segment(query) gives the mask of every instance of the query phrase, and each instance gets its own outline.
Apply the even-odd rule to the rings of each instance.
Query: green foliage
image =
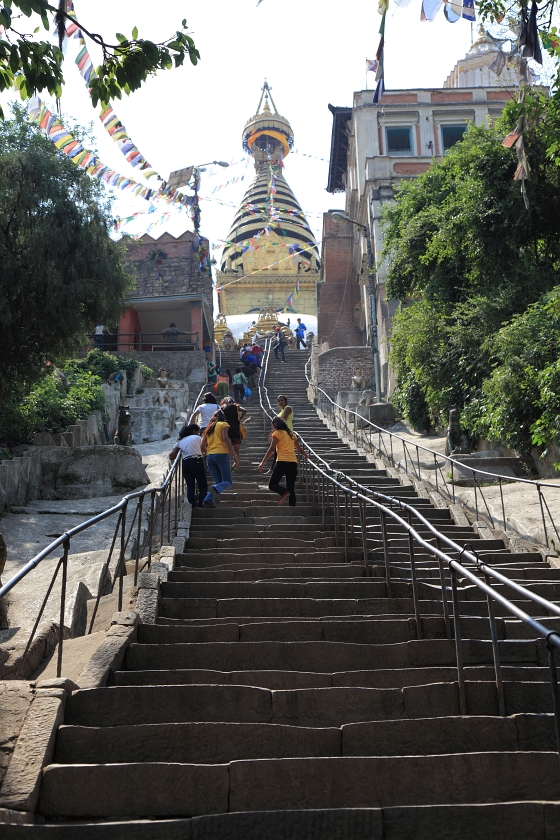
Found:
[[[64,366],[64,372],[75,371],[88,371],[99,378],[99,382],[106,382],[110,375],[119,371],[124,371],[128,377],[132,376],[140,365],[142,373],[144,379],[151,379],[153,375],[152,369],[140,363],[137,359],[130,357],[125,359],[117,357],[109,353],[94,349],[89,352],[85,358],[81,359],[72,359],[66,362]]]
[[[19,31],[18,17],[29,17],[34,13],[40,16],[43,30],[49,31],[49,19],[54,12],[56,29],[61,45],[68,16],[61,1],[56,7],[46,0],[5,0],[0,9],[0,23],[5,29],[0,38],[0,92],[16,87],[24,100],[38,91],[47,90],[52,96],[60,97],[63,83],[63,54],[60,48],[44,40],[34,38],[40,27],[29,33]],[[92,104],[108,104],[110,99],[120,99],[123,93],[129,94],[137,89],[158,70],[181,66],[187,56],[194,66],[200,57],[193,40],[186,32],[186,20],[182,20],[181,29],[159,44],[138,37],[138,30],[134,26],[130,39],[117,32],[114,44],[108,44],[101,35],[90,32],[79,22],[83,35],[101,47],[103,55],[102,63],[97,69],[97,77],[90,81]],[[0,118],[4,114],[0,107]]]
[[[517,161],[514,150],[503,148],[501,140],[519,118],[519,105],[513,104],[496,128],[470,128],[465,138],[420,177],[405,184],[397,193],[397,201],[385,212],[386,252],[389,266],[387,292],[403,302],[393,322],[391,341],[392,362],[398,374],[395,400],[405,417],[418,428],[445,424],[451,404],[462,408],[462,423],[472,436],[487,437],[525,451],[534,443],[545,444],[557,434],[554,418],[558,406],[555,400],[556,365],[556,293],[549,294],[560,282],[560,173],[547,151],[551,129],[547,104],[535,96],[525,138],[533,177],[527,186],[530,204],[528,212],[513,176]]]
[[[67,373],[70,387],[64,386],[52,372],[47,372],[40,381],[33,385],[29,394],[20,400],[10,399],[6,401],[0,414],[0,439],[5,446],[13,446],[23,443],[32,443],[34,432],[62,432],[79,419],[83,419],[94,410],[104,411],[105,401],[99,378],[87,370],[75,370],[69,369]]]
[[[483,384],[481,395],[468,406],[464,418],[473,432],[494,441],[500,441],[517,450],[527,453],[532,445],[545,446],[558,440],[560,429],[560,288],[559,286],[487,339],[484,349],[491,359],[493,371]]]
[[[83,336],[102,320],[118,319],[122,300],[133,283],[126,260],[125,243],[113,241],[109,235],[111,220],[109,205],[102,203],[100,186],[62,154],[16,110],[14,120],[0,124],[0,404],[8,389],[27,386],[41,376],[46,356],[55,359],[71,353],[83,342]]]

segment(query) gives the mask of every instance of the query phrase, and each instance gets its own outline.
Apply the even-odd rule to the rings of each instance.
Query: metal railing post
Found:
[[[63,652],[64,630],[65,607],[67,580],[67,576],[68,556],[70,544],[70,540],[66,539],[63,544],[62,570],[61,591],[59,630],[57,665],[57,678],[60,678],[62,674],[62,662]]]
[[[141,545],[142,514],[143,502],[143,495],[139,497],[138,506],[138,516],[137,537],[135,565],[134,582],[134,586],[137,586],[139,566],[140,559]]]
[[[370,574],[368,559],[367,534],[366,509],[366,504],[365,500],[359,500],[358,504],[360,509],[362,529],[363,555],[365,574],[367,578]]]
[[[453,605],[454,631],[457,667],[460,714],[467,715],[466,693],[461,633],[459,603],[455,569],[450,563],[451,583]]]
[[[387,598],[392,598],[391,576],[390,563],[389,545],[386,516],[385,511],[380,511],[381,531],[383,543],[383,548],[387,594]]]
[[[548,653],[548,660],[551,684],[552,697],[555,731],[559,763],[560,761],[560,695],[558,685],[557,672],[555,660],[555,647],[550,640],[553,635],[557,637],[557,633],[552,632],[547,635],[546,645]]]
[[[346,564],[348,561],[348,550],[349,538],[348,531],[348,493],[344,490],[344,503],[345,507],[344,518],[344,557]]]
[[[422,627],[422,623],[419,604],[418,591],[418,587],[416,575],[414,548],[414,540],[412,535],[409,530],[408,534],[409,552],[409,556],[411,571],[411,579],[413,599],[417,637],[419,640],[423,638]],[[411,516],[409,511],[408,515],[409,521],[409,525],[411,525]]]
[[[154,528],[154,508],[155,494],[156,492],[155,489],[150,492],[150,518],[149,522],[148,543],[148,569],[151,569],[152,553],[153,534]]]
[[[119,555],[118,567],[119,571],[118,575],[119,579],[118,607],[118,611],[122,611],[123,593],[123,579],[125,564],[125,547],[126,515],[128,502],[126,503],[122,510],[121,525],[121,543]]]
[[[488,592],[486,595],[490,628],[493,658],[495,673],[495,680],[498,702],[498,709],[500,716],[505,717],[506,715],[504,689],[502,679],[497,630],[495,616],[493,601]],[[488,577],[485,573],[485,580],[488,585],[490,582]]]

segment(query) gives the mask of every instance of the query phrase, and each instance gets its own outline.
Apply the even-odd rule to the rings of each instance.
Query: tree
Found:
[[[7,389],[13,394],[15,384],[27,385],[40,377],[47,357],[55,359],[76,349],[86,333],[102,320],[118,319],[122,299],[133,282],[127,268],[124,241],[114,242],[109,235],[111,222],[109,206],[103,198],[102,187],[64,156],[33,126],[28,123],[22,110],[16,110],[14,119],[0,124],[0,402]]]
[[[15,86],[24,100],[39,91],[45,90],[59,98],[64,81],[62,44],[67,20],[76,20],[67,13],[66,0],[59,0],[58,7],[45,0],[5,0],[0,7],[0,93]],[[139,38],[137,28],[133,27],[130,39],[118,32],[114,37],[115,43],[109,43],[99,34],[90,32],[78,21],[82,35],[102,48],[103,60],[90,84],[90,91],[94,106],[99,102],[106,106],[111,99],[120,99],[123,92],[129,94],[140,87],[145,80],[159,69],[182,66],[186,55],[194,66],[200,57],[193,40],[186,32],[187,24],[183,19],[180,30],[161,43]],[[49,31],[49,16],[54,14],[58,45],[34,37],[40,30],[40,26],[32,33],[21,31],[15,20],[22,15],[29,17],[34,13],[40,16],[44,30]],[[21,14],[15,16],[14,9]]]
[[[502,139],[517,122],[521,106],[515,103],[508,107],[502,122],[493,128],[470,128],[465,138],[421,176],[401,186],[394,205],[385,212],[385,253],[389,264],[387,294],[403,301],[394,321],[391,342],[393,363],[397,370],[397,389],[394,399],[408,419],[420,428],[443,422],[450,405],[469,406],[481,398],[484,384],[492,374],[497,355],[490,339],[514,316],[521,313],[560,282],[560,172],[546,151],[550,131],[548,109],[540,97],[529,97],[530,115],[524,141],[532,163],[532,178],[526,185],[530,203],[527,211],[513,174],[517,163],[514,150],[502,147]],[[482,425],[474,423],[474,412],[467,412],[472,433],[482,434]],[[507,422],[513,425],[526,423],[524,418],[512,412]]]

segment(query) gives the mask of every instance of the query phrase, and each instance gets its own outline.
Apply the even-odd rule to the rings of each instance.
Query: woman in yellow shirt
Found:
[[[239,463],[239,458],[233,447],[228,434],[230,426],[225,420],[223,411],[217,410],[204,430],[203,439],[203,447],[207,454],[207,465],[215,484],[210,489],[202,503],[204,507],[214,507],[220,502],[220,494],[232,486],[232,478],[230,456],[237,467]]]
[[[304,458],[308,458],[304,451],[285,422],[277,416],[272,421],[272,434],[269,448],[258,467],[259,472],[261,472],[267,460],[275,453],[277,459],[269,483],[269,489],[280,495],[278,504],[282,505],[289,497],[289,506],[296,506],[295,484],[297,476],[297,462],[296,449]],[[279,483],[283,476],[287,477],[285,487]]]

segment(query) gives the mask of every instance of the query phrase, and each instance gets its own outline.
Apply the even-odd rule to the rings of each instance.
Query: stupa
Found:
[[[278,113],[268,84],[265,80],[256,114],[246,122],[242,136],[243,148],[252,157],[255,167],[255,178],[245,194],[235,216],[223,251],[220,268],[216,275],[220,313],[229,316],[263,311],[296,312],[317,315],[316,285],[319,280],[319,261],[317,244],[303,212],[284,176],[284,161],[293,145],[293,132],[287,119]]]

